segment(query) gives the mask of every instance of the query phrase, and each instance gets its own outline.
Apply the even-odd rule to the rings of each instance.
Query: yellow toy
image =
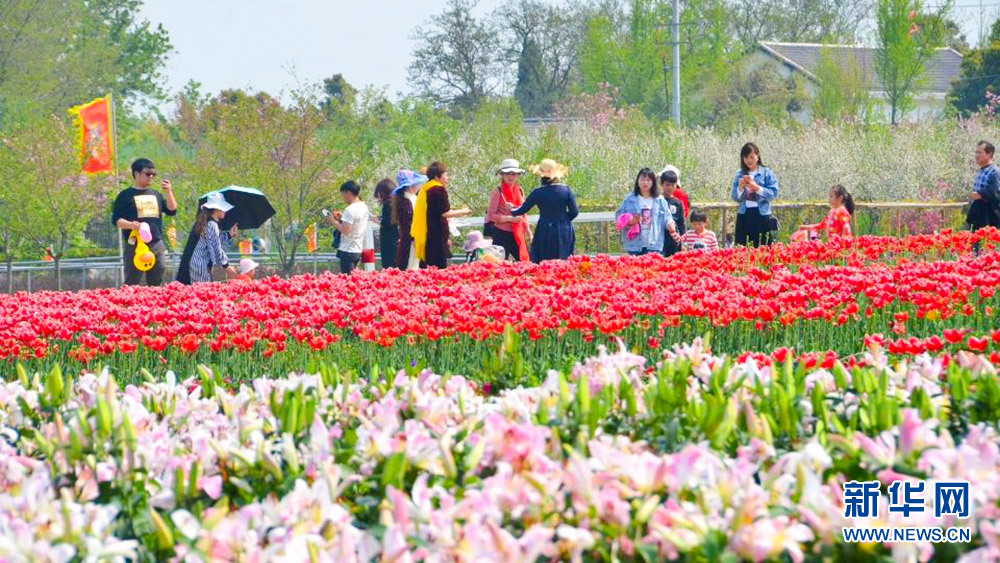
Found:
[[[146,272],[152,269],[156,262],[155,254],[150,250],[148,246],[139,235],[138,230],[133,230],[130,236],[130,243],[136,244],[135,254],[133,259],[133,263],[137,271]]]

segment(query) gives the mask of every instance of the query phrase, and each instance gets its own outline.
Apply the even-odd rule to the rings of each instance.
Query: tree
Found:
[[[965,116],[977,111],[987,103],[986,91],[996,93],[1000,92],[1000,20],[994,23],[989,37],[982,46],[971,50],[965,55],[961,64],[961,76],[953,85],[949,98],[950,103]]]
[[[49,254],[53,260],[58,288],[62,290],[62,283],[60,263],[73,239],[84,230],[87,224],[107,202],[106,195],[111,189],[110,182],[81,174],[81,165],[74,134],[64,121],[54,116],[35,120],[14,131],[7,140],[5,175],[9,174],[13,182],[4,182],[2,201],[17,203],[18,217],[5,224],[11,239],[19,238],[36,252]]]
[[[841,50],[822,49],[819,62],[814,73],[819,83],[818,90],[812,102],[812,117],[832,122],[868,114],[873,101],[870,92],[870,79],[858,64],[855,57]]]
[[[917,18],[922,10],[922,0],[878,0],[876,10],[877,59],[876,65],[890,108],[890,123],[894,125],[913,106],[913,94],[921,84],[926,72],[926,65],[937,49],[943,45],[947,15],[951,4],[945,4],[929,17]]]
[[[334,167],[341,173],[350,173],[350,162],[338,162],[336,145],[321,136],[327,118],[319,108],[318,92],[293,92],[293,101],[287,109],[271,96],[261,93],[253,95],[230,93],[205,107],[203,117],[213,123],[196,150],[196,155],[185,171],[186,184],[192,186],[222,186],[233,183],[259,188],[267,194],[277,213],[271,220],[271,247],[278,252],[284,274],[292,274],[303,241],[306,227],[318,219],[320,209],[330,205],[336,194]],[[193,193],[184,201],[193,201],[197,195]],[[353,142],[350,137],[343,142]]]
[[[599,13],[589,18],[585,40],[581,52],[582,85],[585,92],[593,93],[606,84],[616,89],[621,95],[620,105],[640,105],[648,115],[663,117],[667,115],[669,79],[665,59],[666,29],[661,23],[667,21],[666,3],[652,0],[631,0],[628,13],[612,10],[616,5],[607,6]]]
[[[555,104],[566,98],[570,86],[578,74],[578,55],[585,29],[583,11],[575,5],[557,6],[546,4],[538,0],[512,0],[493,13],[492,20],[502,22],[502,35],[506,62],[517,67],[517,81],[514,94],[525,116],[541,116],[551,114]]]
[[[331,116],[340,111],[352,108],[355,102],[358,92],[356,88],[349,84],[342,74],[338,73],[331,77],[323,80],[323,91],[326,97],[321,101],[320,106],[326,115]]]
[[[162,98],[162,70],[171,47],[167,33],[160,25],[155,27],[138,17],[142,2],[138,0],[8,0],[0,3],[0,70],[0,121],[9,121],[27,116],[61,112],[68,107],[111,91],[126,99],[136,99],[141,96]]]
[[[870,4],[867,0],[732,0],[733,7],[731,23],[734,35],[739,38],[745,52],[751,50],[762,40],[794,42],[837,42],[852,43],[857,39],[860,29],[868,17]]]
[[[503,80],[503,66],[501,58],[497,31],[491,24],[477,20],[472,12],[478,3],[474,0],[449,0],[445,11],[432,19],[426,26],[417,28],[414,37],[418,41],[409,70],[410,77],[419,93],[439,103],[447,104],[460,111],[473,111],[482,100],[500,90]]]
[[[748,127],[768,123],[785,125],[793,123],[793,114],[804,109],[808,101],[804,79],[796,76],[785,79],[769,65],[751,69],[745,63],[737,63],[731,74],[727,76],[725,85],[712,90],[711,96],[715,109],[715,117],[711,124],[726,130],[744,130]]]

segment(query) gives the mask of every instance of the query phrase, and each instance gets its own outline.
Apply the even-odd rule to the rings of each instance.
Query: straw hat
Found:
[[[498,170],[499,174],[512,173],[522,174],[526,171],[521,168],[519,162],[515,159],[506,159],[502,161],[502,162]]]
[[[568,173],[568,168],[551,159],[543,159],[539,164],[528,167],[532,173],[542,178],[559,179],[564,178]]]

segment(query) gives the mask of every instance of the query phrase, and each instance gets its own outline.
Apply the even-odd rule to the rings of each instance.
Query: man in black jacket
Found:
[[[660,178],[661,182],[661,192],[666,202],[676,227],[676,232],[667,232],[664,239],[663,256],[670,256],[680,251],[681,247],[680,237],[686,232],[685,217],[685,213],[683,203],[673,195],[679,180],[678,175],[670,169],[662,173]]]

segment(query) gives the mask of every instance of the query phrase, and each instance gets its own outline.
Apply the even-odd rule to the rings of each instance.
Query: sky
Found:
[[[368,85],[387,88],[388,95],[395,97],[397,92],[410,93],[406,71],[415,42],[412,38],[416,27],[444,9],[444,0],[146,0],[141,15],[152,23],[161,23],[167,30],[174,48],[165,71],[168,91],[178,93],[190,79],[202,83],[202,93],[216,93],[225,88],[248,88],[276,94],[295,87],[297,83],[315,83],[341,72],[349,83],[359,88]],[[476,13],[483,16],[502,4],[505,0],[480,0]]]
[[[415,42],[412,38],[416,27],[445,9],[445,0],[145,0],[142,17],[166,27],[174,47],[165,71],[167,91],[177,93],[191,79],[201,83],[203,93],[214,94],[226,88],[243,88],[279,94],[302,84],[317,83],[339,72],[355,87],[370,85],[386,88],[391,97],[410,92],[406,71]],[[976,0],[955,0],[955,17],[971,43],[975,43],[980,31],[980,2]],[[1000,0],[982,0],[985,33],[1000,9]],[[505,0],[480,0],[477,10],[483,16],[503,4]]]

